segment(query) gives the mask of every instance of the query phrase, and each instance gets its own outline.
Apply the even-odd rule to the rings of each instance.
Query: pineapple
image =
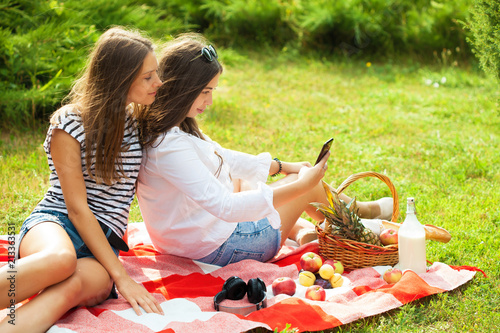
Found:
[[[339,198],[339,196],[335,190],[329,185],[323,182],[323,186],[329,203],[329,206],[322,203],[310,203],[315,207],[325,216],[325,232],[328,234],[337,235],[343,238],[350,239],[355,241],[379,246],[383,246],[380,241],[379,237],[371,230],[365,227],[361,222],[357,212],[356,200],[355,198],[347,204]]]

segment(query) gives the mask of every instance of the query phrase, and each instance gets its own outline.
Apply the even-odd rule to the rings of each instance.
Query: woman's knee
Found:
[[[85,258],[79,260],[77,271],[71,278],[75,284],[75,289],[80,291],[77,298],[78,300],[78,306],[92,306],[98,304],[107,299],[113,286],[113,282],[105,268],[96,260],[92,258]]]
[[[77,264],[77,259],[75,251],[72,249],[66,249],[49,249],[45,250],[41,253],[44,257],[43,259],[47,266],[53,274],[55,274],[63,280],[69,277],[75,272]]]
[[[78,271],[60,284],[60,289],[61,287],[60,293],[63,298],[62,300],[67,308],[71,308],[77,306],[92,306],[100,303],[107,299],[111,291],[113,284],[111,279],[109,279],[98,281],[91,281],[89,274],[80,274]]]
[[[76,305],[81,306],[93,306],[101,303],[106,300],[109,296],[113,287],[113,284],[111,280],[110,280],[108,284],[104,287],[99,290],[97,290],[94,294],[86,295],[83,297],[81,297],[80,302]]]

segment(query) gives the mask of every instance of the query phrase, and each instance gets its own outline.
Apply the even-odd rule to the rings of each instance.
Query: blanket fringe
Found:
[[[459,271],[463,269],[471,271],[481,272],[484,276],[484,277],[488,278],[487,274],[482,270],[476,267],[470,266],[453,266],[449,265],[451,268]]]

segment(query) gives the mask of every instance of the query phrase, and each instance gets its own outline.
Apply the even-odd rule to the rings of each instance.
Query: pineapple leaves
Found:
[[[322,182],[327,198],[328,201],[331,207],[332,206],[335,204],[333,202],[334,198],[334,194],[332,193],[336,193],[335,194],[336,199],[338,195],[336,192],[330,185],[323,181]]]
[[[334,214],[334,212],[331,207],[323,203],[318,203],[314,202],[309,204],[313,205],[312,206],[316,207],[318,211],[322,212],[323,214],[327,213],[332,214]]]
[[[325,216],[325,230],[326,232],[363,243],[377,245],[381,246],[378,236],[369,229],[365,228],[361,222],[358,213],[357,201],[355,197],[347,204],[340,198],[338,192],[325,182],[322,182],[329,205],[322,203],[310,203],[320,212]]]

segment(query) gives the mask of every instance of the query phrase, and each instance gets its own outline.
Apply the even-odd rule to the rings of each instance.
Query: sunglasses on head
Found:
[[[203,47],[201,51],[201,53],[205,58],[207,60],[210,62],[214,61],[212,60],[219,58],[215,49],[212,45],[208,45],[207,47]]]

